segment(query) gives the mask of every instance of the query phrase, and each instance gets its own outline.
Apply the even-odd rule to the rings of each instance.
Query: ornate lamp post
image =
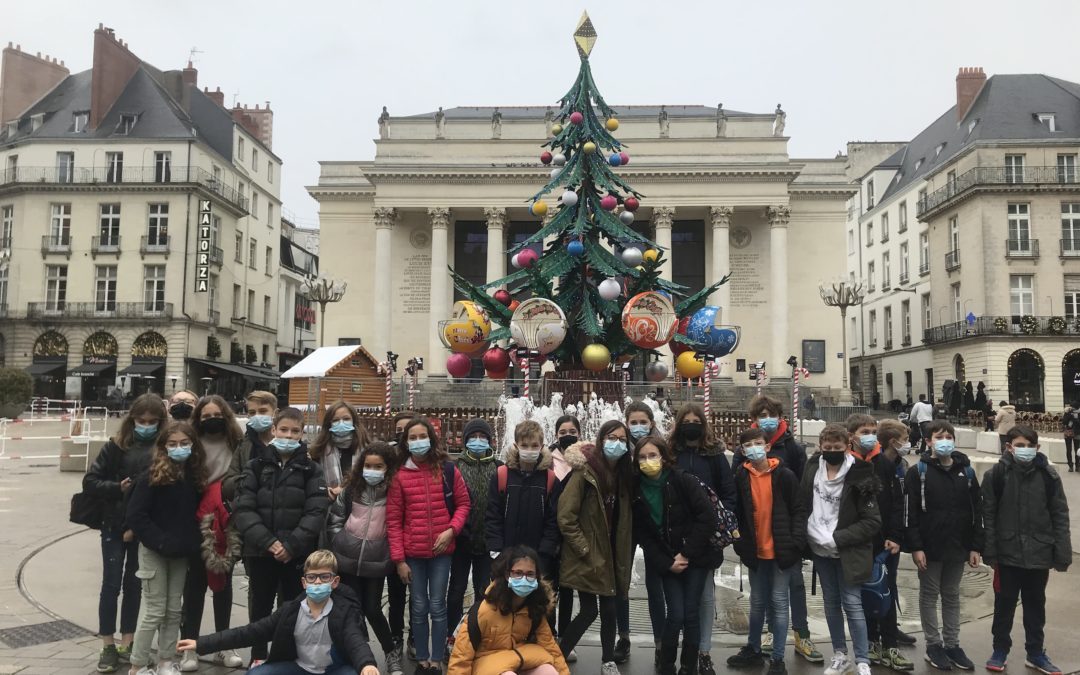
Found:
[[[827,285],[823,284],[819,286],[820,296],[825,305],[839,308],[841,313],[842,327],[843,368],[842,377],[842,388],[845,396],[849,395],[848,367],[849,359],[846,336],[846,314],[849,307],[861,305],[864,298],[863,284],[844,281],[840,281]]]
[[[325,313],[327,304],[340,301],[346,292],[347,282],[343,281],[336,281],[322,277],[308,277],[304,280],[301,293],[310,300],[316,302],[320,305],[320,347],[324,346],[325,332]]]

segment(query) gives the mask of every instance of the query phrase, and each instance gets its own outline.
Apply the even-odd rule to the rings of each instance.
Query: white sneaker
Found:
[[[851,670],[851,663],[846,653],[837,651],[834,654],[830,663],[824,670],[824,675],[844,675]],[[859,675],[865,675],[861,673]]]
[[[141,667],[136,671],[135,670],[135,675],[156,675],[154,668],[148,664],[148,665]],[[129,669],[129,674],[131,671]],[[131,668],[134,669],[134,666]]]
[[[215,661],[228,668],[241,668],[243,665],[243,660],[235,650],[226,650],[215,654]]]
[[[601,675],[620,675],[617,665],[613,662],[607,662],[602,664]]]
[[[198,654],[194,650],[182,652],[179,668],[181,672],[196,672],[199,668]]]
[[[871,675],[871,669],[870,664],[861,662],[857,664],[857,675]]]
[[[766,631],[761,634],[761,649],[763,653],[771,651],[773,644],[773,633]]]
[[[160,662],[156,671],[156,675],[180,675],[180,671],[175,663],[171,661]]]

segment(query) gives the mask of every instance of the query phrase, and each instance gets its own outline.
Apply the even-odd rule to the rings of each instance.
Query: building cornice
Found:
[[[362,175],[374,184],[432,183],[447,184],[483,184],[488,183],[511,184],[529,184],[546,183],[549,177],[546,169],[538,165],[534,167],[497,167],[493,170],[430,168],[405,168],[397,170],[381,169],[366,170]],[[753,167],[666,169],[654,168],[636,171],[627,171],[619,174],[629,182],[688,182],[692,183],[739,182],[792,182],[799,174],[800,168],[771,166],[767,167]],[[329,187],[318,186],[318,191]]]

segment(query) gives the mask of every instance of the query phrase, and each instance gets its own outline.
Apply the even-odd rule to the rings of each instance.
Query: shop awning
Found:
[[[74,377],[95,377],[101,375],[107,371],[116,367],[115,361],[105,363],[83,363],[72,370],[68,375]]]
[[[37,362],[27,367],[25,371],[33,377],[35,377],[58,374],[66,368],[66,362]]]
[[[279,376],[275,373],[271,373],[267,371],[251,368],[238,364],[209,361],[200,359],[188,358],[187,361],[207,367],[241,376],[248,379],[272,382],[278,382]]]
[[[143,375],[151,375],[155,374],[159,371],[164,369],[166,363],[162,362],[135,362],[121,370],[118,374],[122,376]]]

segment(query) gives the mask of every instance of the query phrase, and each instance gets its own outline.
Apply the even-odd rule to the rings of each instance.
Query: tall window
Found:
[[[868,317],[869,347],[877,347],[877,315],[876,310],[870,310]]]
[[[900,247],[900,284],[906,284],[909,279],[909,246],[907,242],[903,242]]]
[[[111,312],[116,311],[117,266],[97,266],[95,272],[95,311],[100,312]]]
[[[920,276],[929,273],[929,239],[928,232],[922,232],[919,236],[919,266]]]
[[[253,323],[254,321],[255,299],[255,294],[254,290],[248,290],[247,301],[247,309],[246,320]]]
[[[956,170],[951,170],[947,172],[946,178],[946,182],[948,189],[949,194],[954,194],[956,190]]]
[[[12,245],[12,236],[14,224],[14,205],[6,205],[0,208],[0,249],[10,249]]]
[[[106,152],[106,182],[113,183],[123,182],[123,152]]]
[[[1080,318],[1080,275],[1064,275],[1065,302],[1065,317],[1071,320]],[[6,299],[0,296],[0,303]]]
[[[245,149],[245,139],[242,137],[238,137],[238,151],[239,161],[242,162],[245,154],[246,154]]]
[[[907,205],[906,199],[899,202],[898,209],[898,232],[902,233],[906,231],[908,226]]]
[[[866,223],[866,246],[870,246],[873,242],[874,239],[873,234],[874,233],[873,220],[871,220]]]
[[[107,246],[114,247],[119,245],[120,235],[120,220],[121,204],[101,204],[99,207],[99,242],[100,246]]]
[[[57,183],[69,183],[73,182],[74,176],[74,152],[56,152]]]
[[[848,253],[850,254],[854,253],[855,249],[855,232],[852,230],[848,230],[847,234],[848,248]]]
[[[168,242],[169,203],[154,203],[149,205],[149,211],[147,235],[147,242],[149,246],[166,246]]]
[[[46,269],[46,311],[53,312],[59,312],[64,310],[66,303],[67,277],[67,265],[48,265]]]
[[[674,221],[672,229],[672,244],[671,259],[674,263],[672,269],[672,280],[676,283],[688,287],[690,293],[694,293],[705,287],[705,256],[704,225],[703,221]]]
[[[250,209],[251,216],[256,219],[258,218],[259,198],[259,193],[253,188],[252,193]]]
[[[1035,278],[1031,275],[1010,275],[1010,311],[1012,316],[1017,317],[1029,316],[1034,314],[1034,299],[1033,280]]]
[[[874,208],[875,200],[875,190],[874,181],[872,178],[867,181],[866,185],[867,203],[867,210]]]
[[[5,313],[7,308],[8,294],[8,266],[0,267],[0,314]]]
[[[258,158],[258,151],[256,148],[252,148],[251,163],[251,168],[257,172]]]
[[[50,232],[50,243],[54,245],[66,246],[70,245],[71,203],[53,203],[51,207]]]
[[[875,269],[875,265],[874,261],[869,261],[867,264],[867,276],[868,292],[872,292],[876,290]]]
[[[248,261],[249,267],[252,269],[256,269],[257,246],[257,240],[254,238],[250,238],[249,242]]]
[[[963,320],[961,293],[961,287],[959,282],[951,285],[953,308],[953,321],[958,323]]]
[[[221,220],[220,216],[213,215],[211,221],[211,246],[217,247],[221,246],[220,240]]]
[[[264,296],[263,313],[263,320],[262,324],[265,326],[271,326],[273,318],[271,314],[271,300],[270,296]]]
[[[885,211],[881,216],[881,240],[883,243],[889,241],[889,214]]]
[[[890,255],[887,251],[882,254],[882,289],[885,290],[891,288],[891,274]]]
[[[1024,163],[1025,157],[1021,154],[1007,154],[1005,157],[1005,166],[1004,177],[1006,183],[1020,183],[1024,182]]]
[[[1062,183],[1071,183],[1076,182],[1076,162],[1077,156],[1074,154],[1059,154],[1057,157],[1057,169],[1058,181]]]
[[[310,331],[313,327],[310,319],[314,317],[311,300],[301,295],[297,294],[295,297],[294,327]]]
[[[211,312],[220,311],[218,296],[219,290],[219,279],[218,275],[212,274],[209,276],[208,293],[208,307]],[[216,324],[216,321],[212,322]]]
[[[267,246],[265,250],[265,266],[264,270],[267,275],[271,275],[273,267],[273,250],[271,246]]]
[[[1080,203],[1064,203],[1061,205],[1062,251],[1063,254],[1080,255]]]
[[[892,310],[892,306],[886,306],[883,311],[884,337],[884,344],[885,348],[891,348],[893,345],[893,333]]]
[[[73,113],[73,132],[78,133],[84,133],[87,129],[89,118],[89,112],[83,111]]]
[[[1007,207],[1008,229],[1008,253],[1013,254],[1031,254],[1032,248],[1029,212],[1029,205],[1025,203],[1010,203]]]
[[[267,161],[267,178],[268,182],[272,184],[274,181],[274,165],[272,161]]]
[[[955,252],[959,250],[959,238],[958,217],[954,216],[949,219],[949,233],[951,248],[950,250]]]
[[[238,319],[242,316],[241,311],[242,311],[241,298],[241,286],[238,284],[233,284],[233,294],[232,317],[234,319]]]
[[[921,309],[923,320],[923,330],[930,328],[932,324],[932,316],[931,297],[929,293],[925,293],[921,295]]]
[[[171,182],[171,152],[166,151],[155,152],[155,182],[162,183],[166,183]]]
[[[243,247],[244,235],[240,232],[235,232],[235,245],[234,260],[239,263],[243,263]]]
[[[147,312],[162,312],[165,308],[165,265],[150,265],[144,267],[144,310]]]
[[[911,344],[911,315],[910,300],[903,300],[901,304],[902,343],[903,346],[907,346]]]
[[[267,226],[272,228],[274,221],[274,205],[268,198],[267,203],[267,211],[266,218]]]

